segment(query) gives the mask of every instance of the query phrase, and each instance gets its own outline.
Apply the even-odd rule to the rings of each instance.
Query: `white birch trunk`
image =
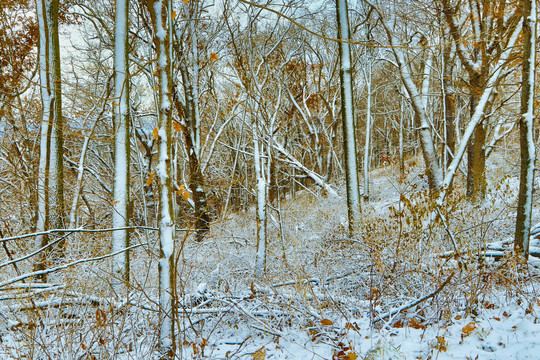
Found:
[[[127,0],[116,0],[114,66],[115,87],[114,92],[113,111],[115,131],[115,165],[112,222],[113,228],[129,227],[129,182],[130,152],[129,129],[130,118],[129,103],[128,39],[128,22],[129,6]],[[124,292],[127,288],[129,277],[129,252],[125,251],[120,253],[113,258],[113,288],[118,292]],[[127,229],[112,232],[112,251],[116,252],[129,247],[129,233]]]
[[[354,107],[352,81],[351,66],[351,51],[349,42],[350,38],[348,16],[348,8],[346,0],[336,0],[336,8],[338,24],[338,39],[341,40],[339,44],[341,89],[342,113],[344,145],[345,163],[345,172],[347,187],[347,197],[349,228],[350,235],[353,236],[358,230],[360,223],[360,202],[358,173],[355,129],[354,122]]]

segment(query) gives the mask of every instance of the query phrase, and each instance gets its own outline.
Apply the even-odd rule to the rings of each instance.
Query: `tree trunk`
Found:
[[[50,134],[49,167],[49,208],[50,223],[53,228],[60,228],[64,227],[65,221],[63,189],[63,125],[61,91],[61,78],[60,57],[58,27],[58,20],[59,0],[45,0],[47,17],[49,28],[49,74],[51,78],[52,92],[52,98],[51,102],[52,108],[51,112],[52,118],[50,122]],[[64,243],[58,245],[61,253]]]
[[[129,189],[130,169],[130,148],[129,129],[130,125],[129,82],[128,45],[128,23],[129,5],[127,0],[116,0],[114,66],[115,88],[113,106],[113,117],[115,140],[115,164],[112,224],[114,228],[129,227],[129,209],[130,193]],[[127,290],[129,279],[129,252],[125,251],[120,253],[113,258],[113,286],[117,292]],[[113,232],[112,237],[112,251],[116,252],[129,247],[129,231],[126,229]]]
[[[52,90],[50,82],[51,78],[49,75],[50,68],[49,47],[50,46],[48,33],[49,31],[47,17],[46,6],[44,0],[36,0],[39,29],[39,56],[40,86],[42,102],[42,118],[40,126],[40,153],[37,186],[37,195],[38,207],[36,231],[41,232],[48,230],[49,226],[48,176],[49,170],[49,165],[50,121],[52,117],[51,111],[52,107],[51,102],[52,96],[51,94]],[[48,244],[48,239],[47,235],[36,236],[34,248],[38,249]],[[44,255],[35,263],[34,270],[42,270],[45,268],[44,261]],[[46,280],[43,276],[42,281]]]
[[[171,359],[175,357],[176,344],[175,337],[175,319],[174,302],[176,285],[175,276],[175,261],[174,226],[171,151],[172,123],[172,82],[170,48],[170,33],[166,27],[171,17],[169,3],[165,0],[147,0],[146,5],[151,16],[154,34],[153,39],[157,54],[158,98],[158,157],[157,174],[160,182],[159,187],[160,210],[159,215],[160,258],[159,263],[159,286],[160,324],[159,329],[160,349],[164,358]]]
[[[443,94],[445,117],[445,148],[444,152],[445,156],[445,166],[448,167],[452,161],[455,150],[456,141],[455,136],[455,90],[452,78],[453,67],[451,49],[451,45],[445,44],[443,50],[443,87],[444,91]]]
[[[354,120],[354,107],[352,83],[350,38],[347,0],[336,0],[336,6],[338,29],[340,68],[341,91],[343,132],[345,164],[345,173],[347,188],[347,198],[349,229],[349,235],[353,236],[358,232],[360,223],[360,203],[356,144]]]
[[[364,174],[364,187],[363,196],[365,200],[369,199],[369,189],[370,153],[371,124],[371,106],[372,84],[372,66],[370,62],[366,67],[365,71],[366,73],[367,92],[366,109],[366,125],[364,153],[363,170]],[[372,60],[369,58],[368,62]]]
[[[261,152],[263,148],[259,138],[257,120],[255,120],[253,126],[254,158],[256,182],[257,206],[257,250],[255,264],[255,277],[259,278],[264,275],[266,268],[266,256],[267,238],[266,234],[267,230],[266,209],[268,185],[265,175],[264,157]]]
[[[523,34],[524,42],[523,55],[522,78],[521,109],[522,116],[519,123],[520,127],[521,165],[520,179],[520,183],[516,221],[515,242],[515,251],[527,261],[529,254],[529,242],[531,222],[532,200],[534,180],[535,148],[533,134],[535,93],[534,88],[535,84],[536,62],[536,21],[537,17],[536,4],[536,0],[522,0],[523,22]]]
[[[468,157],[467,170],[467,187],[466,194],[474,201],[480,201],[484,198],[486,189],[485,166],[485,150],[486,132],[484,122],[485,116],[482,114],[482,118],[476,128],[468,146],[467,153]],[[472,117],[478,105],[479,92],[481,91],[483,81],[478,73],[470,78],[470,83],[471,87],[470,106],[470,112]]]

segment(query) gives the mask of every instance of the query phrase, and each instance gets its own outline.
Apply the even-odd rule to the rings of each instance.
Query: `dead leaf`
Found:
[[[189,193],[188,191],[184,191],[182,195],[185,201],[188,201],[190,197]]]
[[[181,124],[179,122],[175,121],[173,121],[173,128],[176,132],[180,132],[181,130]]]
[[[178,16],[177,15],[176,11],[173,11],[172,14],[172,19],[174,19]]]
[[[158,139],[158,135],[159,135],[158,133],[159,131],[157,127],[155,127],[152,132],[153,138],[154,139]]]
[[[265,347],[264,346],[262,347],[254,353],[252,355],[253,360],[263,360],[267,357],[266,356],[267,351]]]
[[[409,326],[415,329],[425,329],[426,327],[426,325],[420,324],[416,318],[411,318],[409,321]]]
[[[149,175],[146,182],[146,186],[150,186],[152,184],[154,176],[156,175],[152,173],[149,173]]]
[[[469,334],[477,328],[475,322],[471,322],[462,328],[463,335],[466,336],[471,335]]]
[[[105,325],[107,318],[106,313],[102,310],[99,308],[97,308],[95,312],[95,315],[98,328],[99,327]]]
[[[183,0],[184,3],[187,4],[189,3],[189,0]]]
[[[323,326],[332,326],[333,324],[333,322],[331,320],[327,319],[323,319],[320,321]]]
[[[447,342],[444,336],[436,336],[437,342],[436,348],[440,351],[445,352],[447,351]]]
[[[217,54],[212,52],[211,54],[210,52],[210,61],[217,61],[219,58]]]

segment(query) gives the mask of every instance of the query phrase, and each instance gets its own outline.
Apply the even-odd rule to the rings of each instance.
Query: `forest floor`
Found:
[[[353,239],[347,237],[344,185],[338,183],[339,197],[328,196],[313,188],[303,190],[274,204],[268,220],[269,242],[266,276],[254,280],[256,229],[254,209],[234,213],[214,223],[204,242],[197,243],[180,231],[178,243],[183,249],[178,258],[179,307],[178,330],[178,358],[193,359],[538,359],[540,352],[540,259],[532,258],[526,267],[515,260],[509,251],[497,251],[497,257],[486,256],[486,244],[506,240],[512,237],[518,178],[512,172],[504,177],[501,169],[508,169],[503,155],[490,162],[489,190],[484,202],[474,205],[464,200],[459,177],[449,202],[445,223],[427,220],[431,211],[425,180],[419,173],[421,166],[412,161],[407,164],[409,175],[398,182],[395,167],[380,168],[372,173],[370,199],[362,204],[363,223],[358,236]],[[111,286],[110,259],[82,263],[50,276],[48,285],[21,283],[0,287],[0,359],[150,359],[158,357],[155,347],[158,341],[157,275],[155,236],[134,232],[134,240],[149,244],[132,251],[132,290],[127,300],[112,293]],[[69,242],[69,261],[107,254],[109,236],[76,234]],[[32,269],[30,264],[19,264],[18,270],[4,265],[0,283]],[[30,251],[20,243],[9,250],[14,258]],[[540,220],[536,207],[532,219]]]

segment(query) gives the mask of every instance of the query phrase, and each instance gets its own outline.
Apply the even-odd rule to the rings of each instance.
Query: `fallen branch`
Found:
[[[280,287],[284,286],[293,285],[300,283],[306,284],[309,283],[315,283],[318,285],[321,281],[322,280],[315,278],[311,278],[313,279],[293,280],[281,283],[273,284],[272,287],[277,288],[275,287]],[[324,285],[328,284],[331,281],[343,278],[352,274],[353,274],[353,271],[350,271],[343,274],[330,277],[324,280]]]
[[[380,316],[373,320],[373,324],[397,314],[401,312],[417,305],[435,296],[448,284],[455,274],[454,270],[449,276],[436,290],[429,294],[402,306],[396,309],[390,311],[385,314]]]

